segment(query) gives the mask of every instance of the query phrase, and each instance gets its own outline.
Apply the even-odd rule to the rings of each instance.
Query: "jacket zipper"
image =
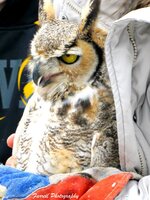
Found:
[[[73,10],[80,15],[81,15],[81,8],[72,0],[67,0],[66,4]]]
[[[135,28],[134,24],[133,23],[129,23],[127,27],[127,31],[129,36],[129,39],[132,45],[133,49],[133,66],[136,60],[138,55],[138,51],[136,41],[134,36]],[[137,172],[143,176],[145,175],[146,171],[145,163],[143,157],[145,155],[141,155],[143,154],[141,147],[140,149],[140,145],[138,141],[137,141],[139,146],[137,152],[138,150],[138,154],[140,163],[140,171]]]
[[[141,167],[140,172],[137,173],[140,173],[143,177],[145,175],[144,170],[145,172],[144,167],[144,165],[142,156],[140,150],[138,148],[138,153],[140,164],[140,169]]]
[[[133,48],[134,56],[133,62],[135,62],[138,55],[138,52],[136,43],[135,39],[133,35],[134,35],[134,28],[132,24],[130,23],[129,25],[128,23],[127,30],[129,37],[129,39],[131,43]]]

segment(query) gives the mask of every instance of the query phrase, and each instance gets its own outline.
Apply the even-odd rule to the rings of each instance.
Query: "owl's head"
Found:
[[[49,0],[44,0],[40,2],[39,11],[39,15],[40,27],[35,35],[33,40],[31,44],[31,50],[32,60],[29,68],[31,72],[34,82],[37,87],[40,94],[44,95],[52,93],[56,93],[53,91],[60,91],[67,87],[67,86],[71,85],[75,88],[82,88],[89,84],[93,84],[97,72],[99,72],[104,59],[103,50],[106,33],[102,30],[96,28],[96,21],[99,10],[100,4],[100,0],[89,0],[83,10],[82,10],[80,23],[78,24],[69,21],[56,19],[55,12],[52,2]]]

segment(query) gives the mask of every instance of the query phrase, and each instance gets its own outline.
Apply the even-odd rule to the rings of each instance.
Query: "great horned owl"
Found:
[[[99,10],[100,0],[90,0],[82,11],[81,18],[81,22],[77,24],[63,20],[56,19],[52,3],[48,0],[40,1],[40,10],[39,15],[40,27],[31,43],[31,54],[32,58],[29,65],[29,69],[35,85],[35,91],[28,103],[22,118],[16,132],[13,154],[16,158],[16,168],[31,172],[49,175],[58,173],[79,172],[90,167],[119,167],[118,143],[117,138],[115,110],[111,89],[104,58],[104,43],[106,34],[103,30],[96,28],[96,21]]]

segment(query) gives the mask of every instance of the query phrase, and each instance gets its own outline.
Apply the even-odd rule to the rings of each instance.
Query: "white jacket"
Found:
[[[108,36],[106,43],[106,59],[114,96],[117,112],[117,117],[118,133],[120,154],[121,164],[123,170],[131,171],[135,171],[143,175],[150,174],[150,103],[150,89],[149,85],[150,81],[150,54],[149,56],[150,48],[150,8],[145,8],[130,13],[114,23]]]
[[[139,182],[135,181],[131,181],[117,199],[139,199],[143,200],[150,199],[150,176],[146,176],[150,174],[150,52],[150,8],[144,8],[131,12],[114,23],[108,35],[105,48],[106,52],[106,60],[107,64],[116,106],[117,120],[118,134],[120,155],[120,159],[122,170],[129,171],[136,171],[144,176]]]
[[[145,176],[138,181],[132,179],[116,199],[119,200],[146,200],[150,199],[150,154],[150,86],[149,88],[150,80],[150,8],[141,9],[131,12],[117,21],[113,23],[112,22],[128,12],[136,4],[137,0],[131,1],[133,0],[102,0],[98,26],[106,28],[110,30],[106,42],[106,59],[116,107],[119,145],[120,161],[121,167],[123,171],[130,171],[139,173]],[[54,5],[56,9],[58,18],[65,18],[69,20],[78,21],[81,12],[81,8],[85,5],[86,0],[54,0]],[[90,169],[92,175],[92,170]]]

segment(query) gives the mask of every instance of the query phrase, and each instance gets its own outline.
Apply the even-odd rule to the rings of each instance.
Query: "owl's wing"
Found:
[[[29,126],[31,122],[30,116],[32,116],[32,114],[37,108],[37,96],[35,92],[32,97],[29,100],[25,109],[22,117],[20,121],[16,130],[15,138],[14,140],[13,151],[12,155],[15,156],[18,151],[18,147],[19,139],[22,133],[24,134],[24,130],[26,130],[27,126]]]

